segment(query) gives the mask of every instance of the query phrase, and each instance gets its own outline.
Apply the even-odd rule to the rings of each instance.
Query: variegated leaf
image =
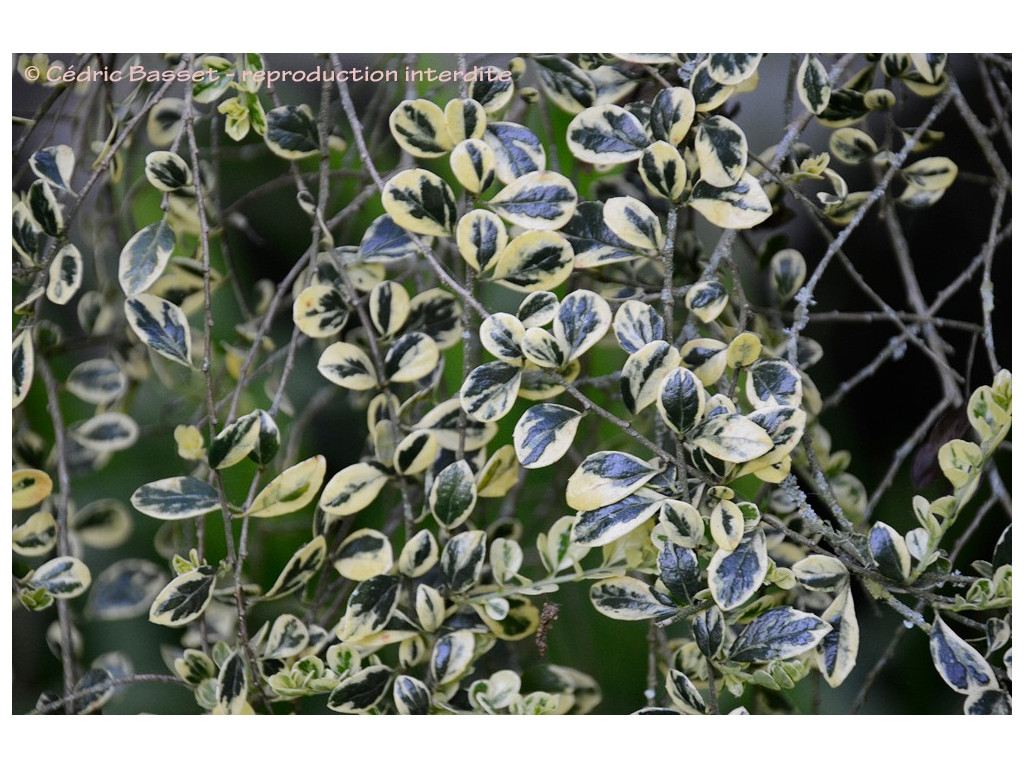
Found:
[[[387,692],[392,673],[389,667],[381,665],[372,665],[346,678],[332,690],[326,705],[334,711],[345,714],[355,714],[367,712],[378,704]]]
[[[437,639],[432,650],[429,665],[431,676],[437,685],[444,685],[460,679],[467,671],[473,659],[475,647],[474,634],[465,629],[443,635]]]
[[[763,583],[768,570],[768,559],[765,535],[762,529],[758,528],[743,537],[740,543],[733,551],[719,550],[715,552],[708,566],[708,584],[715,602],[724,612],[739,607],[754,595]]]
[[[128,383],[127,376],[118,365],[110,360],[101,358],[83,362],[76,366],[68,375],[65,385],[68,391],[87,403],[103,405],[113,402],[125,392]]]
[[[782,302],[787,301],[794,296],[803,284],[807,274],[806,263],[801,253],[794,249],[783,249],[774,255],[770,263],[770,271],[773,285]]]
[[[429,529],[422,529],[407,541],[400,554],[398,564],[398,569],[401,574],[409,578],[418,578],[435,566],[439,558],[439,548],[435,537]]]
[[[130,501],[134,508],[147,516],[163,520],[176,520],[201,516],[220,508],[220,501],[216,490],[209,484],[197,478],[189,476],[168,478],[143,485],[132,494]]]
[[[908,183],[917,190],[934,193],[947,189],[954,181],[958,172],[956,164],[944,157],[931,157],[916,162],[902,169],[901,174]]]
[[[932,625],[929,644],[932,659],[935,667],[945,682],[953,689],[961,693],[971,693],[981,689],[994,688],[998,686],[992,668],[981,654],[952,631],[938,615]]]
[[[677,368],[668,372],[661,381],[657,393],[656,405],[663,420],[669,428],[680,434],[690,432],[703,417],[705,409],[706,394],[701,383],[694,373],[685,368]]]
[[[714,507],[711,514],[709,528],[713,540],[720,550],[733,551],[739,545],[744,533],[744,517],[742,511],[735,503],[727,499],[721,499]]]
[[[396,447],[393,459],[393,465],[400,474],[407,475],[414,475],[422,473],[430,466],[437,456],[440,449],[440,445],[435,436],[428,430],[415,430],[400,441]]]
[[[112,499],[98,499],[81,508],[74,510],[69,519],[69,526],[79,541],[87,546],[99,549],[109,549],[119,546],[125,542],[132,532],[133,524],[130,512],[120,501]]]
[[[408,675],[398,675],[393,684],[392,693],[396,712],[401,715],[425,715],[429,713],[431,702],[431,696],[430,691],[424,683]]]
[[[12,472],[12,510],[19,510],[34,507],[48,497],[52,493],[53,483],[48,474],[39,469],[19,469]]]
[[[519,176],[546,169],[546,155],[542,144],[535,134],[527,128],[519,124],[510,122],[489,122],[484,134],[484,140],[493,150],[495,157],[495,172],[499,180],[505,184],[512,184]]]
[[[249,676],[248,663],[243,650],[237,649],[233,650],[221,666],[217,677],[215,693],[217,705],[214,711],[221,714],[239,715],[251,710],[246,702],[249,684]]]
[[[291,513],[303,508],[311,501],[320,489],[326,472],[326,459],[318,455],[297,464],[285,470],[264,487],[245,511],[245,516],[260,517],[274,517]]]
[[[737,413],[713,415],[701,422],[690,435],[693,444],[720,460],[735,463],[746,462],[764,455],[775,446],[765,430],[747,417]]]
[[[466,531],[455,535],[446,542],[440,556],[440,565],[442,578],[449,591],[453,594],[458,594],[466,591],[473,587],[481,577],[486,554],[486,534],[482,531]]]
[[[744,173],[735,185],[728,187],[717,187],[700,180],[694,187],[689,199],[689,204],[715,225],[725,229],[746,229],[756,226],[770,217],[772,212],[771,203],[758,181],[748,173]]]
[[[230,424],[212,440],[208,454],[209,465],[214,469],[223,469],[234,465],[245,459],[253,449],[257,447],[260,435],[260,418],[258,413],[254,411]]]
[[[647,620],[661,620],[674,614],[677,610],[670,604],[666,605],[662,598],[656,595],[647,584],[633,577],[622,576],[610,578],[594,583],[590,589],[590,600],[598,612],[613,619],[630,621]]]
[[[331,285],[313,285],[303,290],[295,301],[293,307],[293,321],[301,332],[312,338],[324,338],[332,336],[343,328],[348,319],[350,310],[341,292]]]
[[[578,511],[585,511],[612,504],[635,492],[658,473],[659,468],[630,454],[617,451],[600,451],[587,457],[569,479],[566,488],[566,504]]]
[[[520,176],[509,184],[487,203],[497,214],[511,223],[533,230],[555,230],[567,223],[574,213],[578,199],[576,191],[571,182],[563,176],[552,171],[537,171]]]
[[[19,200],[13,207],[12,212],[13,238],[12,243],[15,250],[22,258],[30,263],[34,263],[38,260],[43,241],[41,229],[33,217],[28,205],[24,200]]]
[[[727,305],[729,296],[727,289],[720,283],[716,281],[694,283],[688,290],[685,297],[685,302],[688,310],[704,323],[711,323],[718,317]]]
[[[154,352],[173,361],[191,368],[191,333],[185,313],[177,306],[158,297],[146,294],[139,294],[128,297],[124,304],[126,316],[132,329],[142,342]]]
[[[453,346],[458,342],[461,329],[461,304],[458,299],[441,289],[435,288],[419,293],[411,299],[409,317],[404,330],[408,332],[419,331],[433,338],[439,349],[444,350]]]
[[[725,85],[712,78],[709,71],[710,67],[710,60],[705,60],[695,69],[691,78],[689,87],[694,99],[696,112],[701,113],[711,112],[719,107],[731,96],[735,89],[733,85]]]
[[[293,593],[300,589],[319,571],[326,559],[327,548],[325,539],[321,534],[302,547],[292,555],[270,589],[261,599],[264,600],[277,599]]]
[[[486,422],[496,421],[509,412],[515,403],[522,375],[522,367],[500,361],[480,365],[469,374],[460,391],[460,400],[465,411],[479,421]]]
[[[498,312],[490,314],[480,325],[480,338],[482,346],[495,357],[503,361],[511,363],[521,362],[523,357],[521,346],[522,339],[525,331],[519,319],[507,313]]]
[[[440,107],[427,99],[404,100],[393,110],[389,118],[389,125],[392,135],[401,148],[415,157],[425,158],[440,157],[453,147],[454,143],[447,127],[444,113]]]
[[[851,165],[856,165],[867,162],[876,156],[879,150],[873,138],[863,131],[850,127],[845,127],[834,131],[829,141],[829,151],[840,162]]]
[[[83,266],[81,253],[74,244],[68,243],[60,248],[51,261],[48,271],[48,280],[46,290],[47,298],[53,303],[59,305],[65,305],[74,297],[82,283],[83,275]]]
[[[609,228],[605,222],[604,203],[597,201],[586,201],[578,204],[573,217],[562,227],[561,232],[571,244],[575,257],[575,266],[580,269],[597,267],[614,262],[632,261],[642,257],[653,255],[653,251],[640,249],[625,241]]]
[[[361,348],[346,342],[336,342],[326,348],[319,359],[317,368],[325,378],[341,387],[358,391],[372,389],[378,385],[375,369],[369,357]]]
[[[623,303],[616,312],[613,324],[613,328],[620,347],[628,353],[633,354],[646,345],[663,337],[664,333],[664,321],[652,306],[643,302],[631,299]]]
[[[611,312],[606,300],[589,290],[578,290],[569,294],[562,300],[553,324],[553,335],[559,346],[566,351],[566,361],[578,358],[600,340],[605,334],[611,324]]]
[[[16,408],[25,398],[31,386],[34,373],[34,347],[31,334],[31,329],[25,329],[14,338],[12,345],[12,408]]]
[[[811,554],[791,566],[794,575],[799,583],[806,588],[815,591],[833,592],[847,584],[849,580],[849,572],[839,559],[832,556],[820,554]]]
[[[419,332],[411,332],[400,337],[389,350],[384,360],[384,375],[389,382],[404,383],[415,382],[429,375],[436,367],[440,359],[440,352],[437,345],[430,336]]]
[[[344,516],[354,514],[372,503],[387,481],[387,475],[374,465],[366,463],[358,463],[349,466],[335,474],[328,482],[322,492],[319,505],[329,516]]]
[[[70,146],[62,144],[43,148],[33,153],[29,160],[29,165],[38,178],[57,188],[68,192],[72,192],[71,183],[75,161],[74,152]]]
[[[717,115],[704,120],[698,129],[695,144],[695,149],[700,168],[702,182],[720,188],[728,188],[740,182],[746,169],[748,152],[746,136],[740,127],[725,117]]]
[[[706,710],[705,702],[696,688],[686,675],[675,669],[670,669],[666,681],[666,689],[673,704],[686,714],[696,715],[705,714]]]
[[[484,498],[503,498],[517,482],[520,466],[514,447],[510,445],[504,445],[492,454],[476,476],[477,496]]]
[[[536,291],[531,293],[521,302],[516,315],[525,329],[547,325],[552,322],[557,313],[560,303],[557,296],[549,291]]]
[[[30,516],[23,524],[14,526],[12,530],[12,549],[15,553],[27,557],[39,557],[49,553],[57,544],[57,522],[51,513],[47,511],[39,511]]]
[[[477,490],[473,473],[467,461],[461,460],[447,466],[435,477],[428,496],[428,501],[431,513],[442,526],[449,529],[455,528],[465,522],[475,507],[477,499]]]
[[[483,136],[487,123],[486,112],[481,104],[474,99],[453,99],[446,104],[444,111],[444,118],[448,133],[453,143],[457,144],[467,140],[478,140]]]
[[[756,53],[713,53],[708,60],[709,64],[708,75],[715,81],[724,85],[736,85],[753,76],[764,54]]]
[[[474,138],[461,141],[451,152],[449,160],[450,167],[458,182],[472,195],[478,195],[490,187],[496,177],[496,157],[493,149],[482,138]]]
[[[192,184],[192,171],[186,161],[176,154],[168,151],[156,151],[148,154],[145,159],[145,175],[149,182],[158,190],[162,192],[172,192]]]
[[[796,75],[797,92],[801,102],[811,114],[818,115],[825,109],[828,104],[831,93],[831,87],[826,68],[818,58],[810,54],[806,54],[800,64]]]
[[[518,421],[513,436],[516,454],[522,466],[531,469],[547,466],[556,462],[567,452],[571,445],[582,416],[580,412],[568,407],[555,404],[544,403],[530,407]]]
[[[609,505],[592,510],[578,512],[572,534],[572,542],[590,547],[604,546],[620,538],[642,525],[659,511],[663,497],[648,490],[641,490]]]
[[[333,565],[340,575],[347,579],[360,582],[390,572],[394,564],[392,547],[388,537],[374,529],[364,528],[354,532],[344,539],[338,547]]]
[[[128,415],[116,412],[108,412],[93,417],[69,430],[70,434],[78,443],[98,453],[123,450],[133,445],[138,438],[139,430],[137,423]]]
[[[760,662],[792,658],[813,648],[832,630],[831,625],[817,616],[797,610],[789,606],[770,609],[746,625],[733,643],[729,651],[729,659],[740,662]]]
[[[342,641],[351,643],[380,631],[388,624],[396,609],[399,596],[399,578],[393,575],[379,575],[358,583],[349,598],[344,616],[339,626],[338,635]]]
[[[651,342],[630,355],[623,367],[620,385],[623,401],[631,413],[636,414],[654,402],[658,397],[658,392],[664,378],[672,371],[678,368],[681,359],[678,351],[665,341],[658,340]]]
[[[314,155],[320,151],[318,129],[310,108],[306,104],[300,105],[285,105],[266,111],[266,132],[263,138],[270,150],[275,154],[287,160],[295,160]]]
[[[698,546],[704,538],[705,528],[704,520],[696,508],[687,502],[674,499],[665,499],[660,510],[660,517],[661,529],[670,541],[679,547],[694,548]]]
[[[677,603],[691,604],[702,587],[700,566],[696,554],[693,549],[680,546],[669,540],[661,546],[658,558],[658,569],[660,582]],[[695,634],[698,628],[694,623]]]
[[[493,274],[494,278],[513,290],[524,292],[553,289],[564,282],[573,270],[573,251],[568,241],[558,233],[546,231],[530,231],[513,239],[498,258]]]
[[[134,618],[145,615],[166,583],[166,575],[163,567],[146,560],[132,558],[115,562],[96,577],[91,588],[87,610],[89,616],[102,620],[117,620]]]
[[[770,406],[791,405],[799,408],[802,397],[802,382],[798,371],[787,361],[777,358],[766,358],[757,361],[749,368],[745,391],[748,399],[755,408],[762,408]]]
[[[687,171],[685,162],[677,149],[666,141],[657,141],[644,149],[638,165],[639,172],[647,188],[654,194],[677,203],[681,199],[685,191],[687,180]]]
[[[625,196],[611,198],[605,201],[603,212],[604,222],[608,228],[617,237],[634,247],[649,252],[659,252],[664,245],[664,235],[660,221],[650,208],[635,198]]]
[[[567,113],[575,115],[596,103],[597,89],[587,72],[571,62],[559,56],[537,56],[532,59],[537,66],[541,84],[550,101]]]
[[[492,65],[481,67],[482,76],[470,84],[469,96],[481,104],[489,115],[501,111],[508,105],[514,93],[514,84],[512,79],[500,69]]]
[[[156,624],[172,627],[182,626],[201,616],[209,605],[213,595],[213,587],[216,577],[216,568],[203,564],[194,570],[188,571],[172,579],[160,592],[154,600],[149,610],[149,621]]]
[[[68,556],[61,556],[48,561],[32,571],[25,583],[28,588],[35,589],[43,589],[49,595],[56,599],[71,599],[84,593],[89,587],[92,581],[90,572],[87,566],[77,558]]]
[[[382,204],[397,225],[415,234],[447,237],[454,233],[456,221],[456,209],[454,195],[444,180],[431,172],[418,169],[411,169],[398,173],[387,182],[382,193]]]
[[[359,245],[358,252],[361,261],[368,264],[380,263],[384,264],[419,254],[419,248],[406,230],[401,227],[386,213],[375,219],[365,231]]]
[[[869,544],[872,557],[882,574],[898,582],[904,582],[909,578],[911,566],[911,557],[904,538],[893,528],[882,521],[878,521],[872,526],[869,536]]]
[[[849,586],[840,592],[820,617],[831,625],[832,631],[826,635],[816,649],[816,659],[819,670],[830,687],[837,688],[848,676],[855,666],[859,647],[859,627],[856,616],[853,597]]]
[[[466,451],[478,450],[488,443],[498,431],[497,424],[485,423],[473,418],[469,419],[462,430],[459,425],[463,418],[460,414],[464,413],[460,399],[453,398],[438,405],[422,417],[414,428],[430,430],[442,448],[451,451],[457,451],[461,443]]]
[[[37,180],[30,187],[27,196],[27,200],[32,217],[46,234],[52,237],[60,237],[64,227],[64,214],[63,207],[56,197],[52,186],[42,180]]]
[[[567,128],[567,142],[570,152],[581,161],[596,164],[616,164],[638,159],[650,141],[643,126],[635,116],[624,108],[610,104],[588,107],[575,116]]]
[[[660,90],[652,102],[650,121],[651,132],[655,139],[665,141],[674,146],[681,145],[692,125],[695,114],[695,101],[691,90],[679,87],[673,87]]]
[[[470,211],[461,218],[456,229],[456,242],[460,253],[465,261],[478,273],[487,272],[496,262],[508,243],[508,234],[505,226],[498,215],[490,211],[477,209]]]

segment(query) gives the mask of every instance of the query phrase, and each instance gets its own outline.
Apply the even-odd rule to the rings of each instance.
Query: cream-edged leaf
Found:
[[[559,460],[570,448],[582,417],[580,412],[566,406],[544,403],[530,407],[517,422],[513,435],[513,442],[516,454],[522,466],[531,469],[547,466]]]
[[[650,252],[658,252],[664,246],[664,234],[659,219],[648,206],[633,197],[623,196],[611,198],[605,201],[603,212],[604,223],[614,235],[633,247]]]
[[[510,73],[492,65],[488,65],[480,68],[482,76],[470,83],[469,96],[482,105],[488,115],[499,112],[505,108],[512,98],[515,88],[513,80]]]
[[[492,276],[511,289],[522,292],[552,289],[564,282],[572,272],[574,259],[572,247],[566,239],[558,233],[547,231],[530,231],[513,239],[499,256]]]
[[[559,342],[554,335],[543,328],[533,327],[525,331],[520,343],[523,354],[528,362],[542,369],[561,369],[567,362],[567,351],[564,345]]]
[[[508,243],[508,234],[504,223],[498,215],[490,211],[475,209],[465,214],[459,221],[456,231],[456,242],[460,253],[465,261],[478,273],[487,272],[496,262]]]
[[[350,309],[341,292],[331,285],[312,285],[302,291],[296,299],[293,306],[293,321],[301,332],[312,338],[324,338],[332,336],[343,328],[349,317]]]
[[[748,150],[746,136],[740,127],[727,118],[719,115],[715,115],[703,121],[697,131],[695,146],[702,182],[721,188],[731,187],[741,181],[747,164]]]
[[[510,411],[515,402],[522,375],[522,367],[500,361],[496,361],[479,366],[470,373],[460,391],[460,399],[463,409],[478,421],[487,422],[495,422]]]
[[[492,454],[476,476],[477,496],[484,498],[501,498],[505,496],[518,480],[520,466],[514,447],[510,445],[504,445]]]
[[[36,469],[19,469],[12,472],[12,510],[28,509],[40,503],[51,494],[53,486],[52,479],[44,471]]]
[[[601,580],[593,584],[590,589],[590,600],[596,610],[600,613],[613,619],[629,621],[656,620],[667,618],[675,613],[676,609],[667,599],[656,595],[648,585],[636,578],[624,576]]]
[[[86,615],[102,620],[117,620],[134,618],[145,615],[166,583],[165,568],[146,560],[132,558],[115,562],[98,575],[92,584]]]
[[[432,650],[429,665],[431,677],[439,686],[459,680],[466,673],[473,658],[476,645],[473,633],[468,630],[463,629],[443,635],[437,639]]]
[[[726,499],[722,499],[713,507],[709,522],[709,530],[713,540],[720,550],[733,551],[739,544],[744,532],[744,517],[740,508],[733,501]]]
[[[430,430],[442,448],[451,451],[458,451],[461,443],[465,451],[474,451],[480,449],[490,441],[498,431],[498,425],[491,423],[485,423],[471,417],[459,428],[465,417],[460,398],[453,398],[442,403],[432,409],[420,419],[414,428]]]
[[[24,523],[14,526],[12,530],[12,548],[15,553],[27,557],[37,557],[47,554],[57,545],[57,522],[49,511],[39,511],[30,516]]]
[[[681,144],[692,126],[695,114],[695,100],[690,90],[680,87],[673,87],[660,90],[652,102],[650,117],[651,132],[655,139],[667,142],[675,147]]]
[[[705,113],[710,112],[722,105],[735,91],[735,86],[722,84],[714,79],[710,73],[710,60],[705,60],[694,71],[691,77],[689,88],[694,99],[696,113]]]
[[[411,169],[398,173],[386,183],[381,197],[384,208],[397,225],[415,234],[447,237],[454,233],[456,221],[456,209],[454,195],[445,181],[431,172],[419,169]]]
[[[575,188],[567,178],[552,171],[537,171],[520,176],[509,184],[487,203],[497,214],[511,223],[533,230],[555,230],[567,223],[575,210],[578,198]]]
[[[156,151],[148,154],[145,159],[145,176],[152,186],[162,192],[172,192],[192,184],[192,172],[185,160],[175,153],[168,151]]]
[[[283,105],[266,112],[266,132],[263,138],[270,150],[275,154],[287,160],[295,160],[314,155],[320,151],[320,146],[317,126],[311,110],[306,104],[300,105]]]
[[[128,380],[126,375],[116,363],[108,359],[100,358],[79,363],[68,375],[65,385],[68,391],[85,402],[98,405],[111,403],[121,396],[127,388]]]
[[[261,600],[268,600],[280,598],[293,593],[302,588],[315,574],[319,572],[326,559],[327,547],[325,538],[320,534],[292,555],[270,589],[262,596]]]
[[[679,351],[663,340],[657,340],[649,343],[629,356],[623,366],[620,386],[623,402],[632,414],[636,414],[656,401],[662,380],[673,370],[678,368],[681,360]]]
[[[566,491],[566,502],[571,508],[581,512],[612,504],[635,492],[658,473],[658,467],[627,453],[616,451],[600,451],[587,457],[568,480]]]
[[[542,87],[550,100],[563,111],[574,115],[595,104],[597,97],[597,88],[587,72],[570,61],[558,56],[535,56],[532,60],[536,65]]]
[[[337,473],[326,483],[320,498],[319,505],[329,516],[346,516],[354,514],[371,504],[387,482],[388,476],[376,466],[368,463],[359,463],[348,466]]]
[[[71,183],[75,161],[74,152],[70,146],[62,144],[43,148],[33,153],[29,160],[29,165],[38,178],[57,188],[68,192],[72,192]]]
[[[575,116],[567,128],[567,142],[570,152],[577,158],[585,162],[596,164],[616,164],[638,159],[650,141],[643,125],[632,113],[621,107],[610,104],[588,107]]]
[[[932,625],[929,643],[933,663],[942,678],[953,690],[966,694],[985,689],[998,687],[994,672],[989,664],[981,654],[952,631],[938,615]]]
[[[396,471],[404,475],[414,475],[419,474],[427,470],[436,458],[440,450],[440,445],[433,433],[427,430],[415,430],[400,441],[396,447],[393,459],[393,465]]]
[[[850,165],[856,165],[867,162],[876,156],[879,150],[873,138],[866,133],[858,129],[850,127],[844,127],[833,132],[829,141],[829,151],[838,161]]]
[[[695,209],[713,224],[726,229],[746,229],[760,224],[771,216],[772,210],[770,201],[758,181],[748,173],[743,173],[739,181],[731,187],[718,187],[701,180],[695,185],[688,202]]]
[[[318,455],[297,464],[285,470],[264,487],[245,511],[245,515],[255,517],[274,517],[294,512],[306,506],[314,497],[320,489],[326,472],[326,459],[322,456]]]
[[[749,369],[745,390],[748,400],[757,408],[784,405],[800,406],[802,396],[802,382],[799,373],[792,364],[779,358],[764,358],[754,363]]]
[[[487,115],[482,105],[474,99],[453,99],[446,104],[444,111],[444,118],[448,133],[453,143],[457,144],[467,140],[478,140],[483,136],[487,123]]]
[[[572,533],[572,542],[590,547],[603,546],[623,537],[653,517],[659,510],[663,500],[661,496],[650,491],[642,490],[610,504],[593,510],[578,511]]]
[[[736,85],[753,76],[763,56],[761,53],[714,53],[709,56],[708,75],[715,81],[724,85]]]
[[[163,520],[176,520],[201,516],[220,508],[219,497],[216,490],[209,484],[195,477],[187,476],[168,478],[143,485],[132,494],[130,501],[133,507],[147,516]]]
[[[50,560],[36,568],[28,577],[25,583],[29,589],[42,589],[53,598],[61,600],[74,598],[84,593],[89,587],[92,580],[89,568],[79,559],[69,556],[61,556]]]
[[[417,294],[411,298],[409,316],[405,329],[406,332],[419,331],[433,338],[439,349],[444,350],[454,346],[460,338],[461,326],[461,302],[451,294],[439,288],[434,288]]]
[[[916,162],[902,169],[901,174],[908,184],[916,190],[933,193],[943,191],[951,185],[957,176],[958,169],[955,163],[946,157],[929,157]]]
[[[130,512],[120,501],[113,499],[99,499],[71,512],[69,519],[69,527],[74,533],[78,540],[87,546],[99,549],[109,549],[117,547],[124,543],[130,536],[133,528],[133,520]]]
[[[377,375],[369,357],[361,348],[346,342],[336,342],[326,348],[319,359],[317,368],[325,378],[341,387],[358,391],[372,389],[378,385]]]
[[[692,443],[714,457],[726,462],[739,463],[749,461],[765,454],[774,447],[772,440],[764,429],[742,414],[728,413],[712,416],[703,421],[689,434]]]
[[[784,249],[779,251],[772,257],[769,267],[772,284],[781,301],[785,302],[792,298],[803,285],[807,273],[806,262],[802,254],[797,249]]]
[[[911,566],[911,556],[904,538],[893,528],[882,521],[878,521],[872,526],[869,536],[869,546],[873,560],[883,575],[898,582],[904,582],[909,578]]]
[[[680,367],[668,372],[661,381],[657,393],[656,405],[660,415],[668,427],[679,434],[688,433],[703,417],[705,409],[706,393],[700,381],[692,371]]]
[[[20,332],[14,339],[12,345],[12,408],[16,408],[25,398],[31,386],[34,373],[34,347],[30,328]]]
[[[610,309],[606,300],[592,291],[581,289],[568,294],[561,302],[553,326],[553,335],[561,348],[565,350],[567,362],[576,359],[603,338],[611,324],[612,317]]]
[[[27,200],[33,219],[46,234],[56,238],[62,234],[64,226],[64,207],[57,199],[52,186],[42,180],[37,180],[30,187],[27,194]]]
[[[446,153],[454,144],[446,123],[444,111],[431,101],[425,99],[404,100],[390,113],[389,124],[391,134],[402,149],[415,157],[426,158],[438,157]]]
[[[496,174],[496,159],[494,151],[483,139],[476,138],[462,140],[452,151],[449,158],[450,167],[457,180],[469,194],[478,195],[488,188],[494,181]]]
[[[176,627],[182,626],[196,619],[205,612],[213,596],[213,588],[217,572],[214,567],[206,564],[173,578],[159,593],[149,608],[149,621],[163,626]]]
[[[411,332],[400,337],[388,351],[384,360],[384,375],[389,382],[404,383],[415,382],[429,375],[436,368],[440,358],[440,352],[437,345],[430,336],[419,332]]]
[[[670,542],[682,548],[692,549],[697,547],[703,540],[706,527],[704,520],[697,509],[687,502],[674,499],[664,499],[659,512],[660,528]]]
[[[97,415],[71,428],[68,432],[78,443],[98,453],[123,450],[132,446],[138,438],[139,428],[136,422],[128,415],[116,412],[110,412]]]
[[[599,201],[585,201],[578,204],[572,218],[560,230],[572,246],[575,257],[575,267],[581,269],[598,267],[615,262],[633,261],[642,257],[654,255],[652,250],[639,248],[625,241],[609,228],[605,221],[604,210],[604,203]]]
[[[237,419],[222,430],[211,442],[207,457],[209,465],[214,469],[223,469],[237,464],[246,458],[252,450],[257,447],[260,435],[260,418],[258,412],[254,411]]]
[[[675,202],[681,199],[685,191],[687,180],[687,170],[685,162],[677,149],[666,141],[656,141],[644,149],[638,165],[639,172],[647,188],[654,194]]]
[[[536,291],[529,294],[520,304],[516,315],[525,329],[547,325],[552,322],[557,313],[560,303],[558,297],[550,291]]]
[[[336,571],[345,578],[354,581],[365,581],[376,576],[388,573],[394,565],[393,553],[390,541],[384,534],[374,529],[364,528],[354,532],[344,539],[338,547],[333,565]]]
[[[797,91],[799,99],[811,114],[817,115],[821,113],[828,104],[831,93],[831,87],[826,68],[818,58],[810,54],[806,54],[799,65],[796,77]]]
[[[477,491],[473,472],[466,460],[461,460],[447,466],[435,477],[428,496],[428,501],[431,513],[442,526],[449,529],[456,528],[468,519],[476,504],[477,498]]]
[[[616,312],[613,324],[613,329],[620,347],[628,353],[632,354],[654,341],[661,339],[664,333],[664,321],[654,308],[645,302],[632,299],[623,303]]]
[[[81,254],[77,247],[70,243],[66,243],[55,253],[48,270],[48,280],[46,290],[47,298],[53,303],[59,305],[65,305],[73,298],[81,285],[83,277],[83,264]]]
[[[479,580],[482,574],[486,555],[486,535],[484,531],[474,530],[459,533],[453,536],[445,543],[440,556],[440,565],[442,580],[451,594],[459,594],[472,588]]]
[[[169,302],[156,296],[145,294],[139,294],[128,297],[124,304],[126,317],[132,329],[142,342],[154,352],[187,367],[191,367],[191,334],[186,315],[180,308]]]
[[[525,330],[519,319],[513,315],[501,312],[496,312],[485,318],[480,327],[480,338],[482,346],[495,357],[500,360],[511,363],[516,363],[522,360],[523,356],[521,344]]]
[[[820,617],[831,625],[832,631],[824,637],[817,647],[815,656],[819,670],[830,687],[837,688],[848,676],[855,666],[859,647],[859,626],[856,616],[854,602],[851,590],[848,586],[836,596]]]
[[[740,606],[757,592],[767,575],[768,563],[767,547],[764,532],[758,528],[743,537],[739,545],[732,551],[717,549],[708,566],[708,584],[715,602],[724,612]]]
[[[817,646],[826,635],[832,631],[831,625],[815,615],[800,611],[788,606],[771,609],[757,617],[743,628],[729,650],[729,659],[740,662],[761,662],[793,658]]]
[[[511,184],[517,178],[526,174],[546,169],[546,155],[542,144],[537,136],[527,128],[517,123],[507,122],[488,122],[483,138],[494,152],[495,162],[495,172],[499,180],[505,184]]]
[[[688,310],[704,323],[711,323],[718,317],[727,305],[729,296],[727,289],[720,283],[716,281],[694,283],[688,290],[685,297],[685,303]]]
[[[375,219],[365,231],[359,245],[358,252],[360,261],[367,264],[384,264],[413,256],[419,253],[419,247],[407,231],[397,224],[389,214],[383,214]]]

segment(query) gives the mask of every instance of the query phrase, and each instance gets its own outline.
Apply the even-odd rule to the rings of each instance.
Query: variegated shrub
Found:
[[[308,59],[312,82],[267,88],[245,73],[278,71],[275,56],[84,57],[70,67],[92,63],[127,72],[141,61],[175,76],[129,88],[107,83],[33,85],[14,110],[41,105],[15,141],[13,391],[14,631],[35,632],[27,611],[50,612],[44,639],[59,659],[34,711],[91,712],[113,707],[135,682],[187,687],[194,711],[228,714],[335,710],[342,713],[687,713],[810,711],[807,692],[823,681],[858,711],[882,670],[912,663],[895,653],[905,631],[926,633],[934,681],[957,692],[967,713],[1009,712],[1012,670],[1008,455],[1013,387],[1004,366],[1009,330],[993,322],[1009,292],[993,274],[1009,251],[1009,58],[931,54],[574,54],[477,61],[441,58],[466,76],[456,81],[356,84],[337,75],[353,64],[337,55]],[[969,228],[948,283],[921,288],[937,254],[918,244],[918,216],[967,216],[951,197],[962,183],[985,191],[984,227]],[[166,671],[125,632],[121,650],[97,656],[94,625],[110,621],[157,625]],[[827,322],[838,328],[881,324],[889,334],[844,381],[849,344],[836,332],[819,343],[804,332]],[[611,620],[634,623],[649,649],[636,660],[587,652]],[[850,470],[872,463],[840,446],[862,421],[889,465],[866,483]],[[632,698],[601,696],[607,668],[639,668]],[[409,73],[439,62],[407,55],[374,58],[365,70]],[[885,382],[885,402],[848,407],[845,395],[870,378]],[[955,292],[971,293],[970,310],[950,317],[939,312]],[[860,646],[866,631],[894,636],[888,651]],[[920,358],[915,378],[888,370],[904,356]],[[862,272],[868,259],[883,263],[888,285]],[[885,444],[883,421],[903,432]],[[40,54],[17,66],[52,65]],[[925,416],[915,407],[940,391]]]

